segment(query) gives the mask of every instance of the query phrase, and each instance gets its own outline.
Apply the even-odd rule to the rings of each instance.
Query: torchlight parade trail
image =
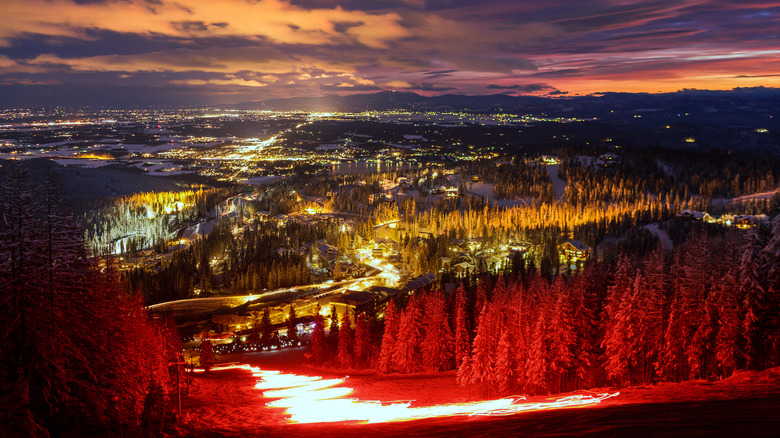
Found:
[[[423,407],[412,407],[410,402],[384,404],[378,401],[362,401],[358,399],[346,398],[354,389],[347,387],[337,387],[347,379],[324,379],[318,376],[299,375],[273,370],[265,370],[247,365],[229,364],[213,368],[212,371],[232,369],[244,369],[252,372],[253,376],[261,378],[254,387],[263,391],[263,397],[273,400],[265,404],[269,408],[284,408],[291,423],[355,422],[364,423],[379,423],[420,419],[459,416],[505,416],[523,412],[587,406],[598,404],[602,401],[619,395],[619,392],[595,395],[576,395],[564,397],[550,402],[537,402],[521,403],[526,399],[522,396],[474,402],[445,404]]]

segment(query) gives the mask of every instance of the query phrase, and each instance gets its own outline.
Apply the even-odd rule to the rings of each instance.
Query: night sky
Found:
[[[724,89],[759,86],[780,87],[780,1],[714,1],[550,0],[536,1],[500,0],[339,0],[0,0],[0,106],[84,104],[114,105],[231,103],[275,98],[399,90],[431,95],[448,93],[565,96],[603,92],[670,92],[685,88]]]

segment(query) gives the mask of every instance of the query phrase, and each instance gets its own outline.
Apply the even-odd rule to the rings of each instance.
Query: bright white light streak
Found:
[[[266,391],[262,394],[265,398],[286,398],[298,396],[300,395],[301,387],[295,387],[293,388],[289,388],[276,390]],[[321,393],[326,388],[343,383],[344,379],[328,379],[311,382],[304,387],[308,391],[317,391],[317,393]],[[341,390],[350,388],[336,388]]]
[[[588,406],[598,404],[604,400],[617,396],[620,393],[607,393],[595,395],[572,395],[548,402],[522,403],[525,397],[509,398],[463,403],[455,403],[413,408],[410,403],[396,403],[384,404],[378,401],[365,401],[343,398],[352,392],[352,387],[333,387],[342,383],[346,379],[323,379],[319,377],[290,374],[272,370],[263,370],[247,365],[227,364],[212,368],[212,371],[232,369],[246,369],[262,379],[254,386],[259,389],[265,389],[263,397],[278,399],[265,404],[272,408],[285,408],[291,422],[298,423],[350,422],[369,423],[378,423],[442,417],[485,415],[513,415],[523,412]]]
[[[569,396],[550,402],[520,403],[524,398],[508,398],[467,403],[456,403],[422,407],[412,407],[410,403],[383,404],[377,401],[365,401],[342,398],[352,392],[352,388],[332,386],[343,383],[344,379],[329,379],[323,380],[319,377],[300,376],[292,374],[261,372],[262,381],[255,386],[264,389],[279,388],[262,393],[265,398],[280,398],[266,404],[270,407],[285,408],[291,422],[300,423],[312,423],[345,421],[375,423],[455,416],[490,415],[510,415],[522,412],[593,405],[619,394],[603,394],[595,396],[583,395]]]

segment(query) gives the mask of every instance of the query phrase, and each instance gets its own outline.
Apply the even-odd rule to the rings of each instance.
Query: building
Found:
[[[315,251],[315,255],[320,259],[322,264],[325,265],[330,263],[335,262],[338,257],[338,249],[334,246],[328,244],[322,243],[314,247]]]
[[[607,153],[598,157],[596,161],[596,165],[600,167],[612,167],[618,165],[621,161],[619,156],[615,154],[611,153]]]
[[[380,293],[376,293],[369,291],[362,291],[346,290],[344,293],[331,296],[328,305],[335,307],[340,317],[349,311],[351,323],[355,324],[355,316],[363,312],[370,316],[374,314],[378,308],[378,304],[384,300],[384,295]]]
[[[432,284],[438,277],[433,273],[429,272],[414,279],[405,285],[405,289],[411,292],[419,290]]]
[[[590,248],[578,240],[568,240],[558,245],[558,250],[561,263],[566,263],[566,264],[586,261],[590,255]]]
[[[753,227],[760,223],[764,223],[768,222],[769,218],[767,215],[762,214],[760,215],[743,215],[735,216],[732,221],[732,225],[733,225],[740,229],[748,229]]]
[[[688,219],[701,221],[708,222],[713,222],[714,220],[708,213],[687,209],[683,209],[675,216],[682,219]]]

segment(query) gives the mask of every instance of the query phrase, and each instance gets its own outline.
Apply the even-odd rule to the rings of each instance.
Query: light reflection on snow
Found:
[[[509,398],[463,403],[455,403],[421,407],[412,407],[410,402],[384,404],[378,401],[364,401],[345,397],[352,392],[352,388],[335,386],[343,383],[346,379],[324,379],[320,377],[299,375],[272,370],[262,370],[257,367],[235,364],[212,368],[213,371],[228,369],[246,369],[261,379],[254,387],[262,390],[265,398],[277,399],[266,403],[266,407],[285,408],[291,422],[296,423],[350,422],[375,423],[456,416],[491,415],[510,415],[522,412],[595,405],[606,399],[619,395],[619,393],[606,393],[593,396],[589,395],[577,395],[564,397],[550,402],[533,402],[523,403],[525,397]]]

